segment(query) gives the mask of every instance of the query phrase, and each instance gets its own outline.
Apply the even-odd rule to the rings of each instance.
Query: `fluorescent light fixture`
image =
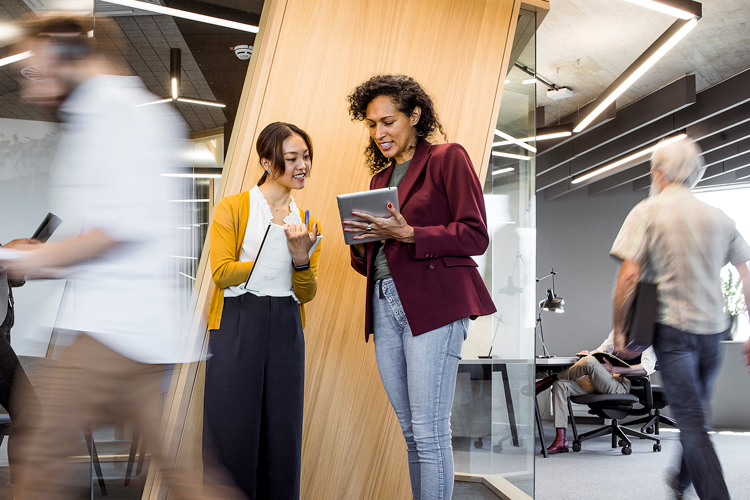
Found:
[[[178,99],[178,83],[177,78],[172,78],[171,81],[171,91],[172,99],[174,100]]]
[[[172,255],[168,255],[165,257],[172,258],[188,260],[198,260],[198,258],[197,257],[181,256]]]
[[[637,80],[644,74],[660,59],[695,27],[698,20],[694,18],[690,21],[678,20],[653,44],[599,97],[600,101],[593,111],[582,120],[573,130],[576,134],[584,129]]]
[[[500,152],[492,152],[492,156],[495,156],[508,158],[528,161],[530,158],[527,156],[516,154]]]
[[[28,51],[0,59],[0,66],[2,66],[23,60],[33,55],[31,51]]]
[[[177,229],[184,230],[188,230],[188,231],[192,230],[192,227],[180,226],[178,226]]]
[[[577,184],[592,178],[623,165],[638,158],[645,156],[663,146],[685,138],[686,138],[688,134],[682,133],[662,141],[661,141],[650,147],[640,151],[602,167],[594,170],[581,176],[571,180],[571,184]]]
[[[557,138],[568,137],[572,135],[572,131],[564,131],[562,132],[543,134],[536,136],[537,141],[554,139]]]
[[[207,199],[186,199],[184,200],[169,200],[170,202],[189,203],[207,203],[211,200]]]
[[[492,173],[493,176],[496,175],[509,172],[514,171],[514,168],[512,167],[507,167],[509,168],[505,168],[494,171]]]
[[[146,106],[156,104],[171,102],[174,100],[170,98],[163,98],[165,99],[161,99],[137,105],[136,107]]]
[[[529,137],[517,139],[517,141],[524,142],[528,142],[546,140],[557,138],[568,137],[572,135],[572,132],[568,131],[552,133]],[[511,141],[500,141],[492,144],[493,147],[503,146],[513,144]]]
[[[180,272],[178,273],[184,277],[189,278],[189,279],[194,281],[197,279],[193,277],[186,274],[182,272]]]
[[[222,175],[220,174],[207,174],[185,173],[174,173],[172,174],[161,174],[161,176],[166,177],[185,178],[202,179],[206,178],[211,179],[220,179]]]
[[[525,85],[536,84],[537,82],[538,81],[534,78],[530,79],[527,79],[522,81],[521,83]]]
[[[692,4],[697,3],[690,0],[686,1],[674,1],[638,0],[625,0],[631,3],[670,15],[685,20],[693,19],[697,14],[699,18],[701,15],[690,11],[694,9]],[[676,5],[684,6],[685,11]]]
[[[222,103],[188,98],[180,97],[175,100],[180,102],[184,102],[204,105],[218,107],[223,108],[227,106]]]
[[[21,37],[23,33],[22,29],[18,25],[7,23],[2,23],[0,26],[0,40],[7,41],[13,40],[14,38]]]
[[[165,15],[221,26],[242,31],[254,33],[258,33],[259,28],[255,26],[194,13],[135,0],[102,0],[106,2],[131,8],[143,10]]]
[[[495,128],[495,135],[507,140],[514,144],[519,146],[534,153],[538,152],[536,148],[527,144],[521,140],[515,138],[510,135],[499,130]]]

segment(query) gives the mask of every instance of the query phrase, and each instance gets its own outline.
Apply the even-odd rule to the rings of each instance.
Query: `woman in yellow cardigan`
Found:
[[[295,500],[299,499],[304,381],[304,304],[315,297],[320,246],[308,257],[320,227],[317,221],[296,206],[291,190],[304,188],[312,166],[312,143],[307,133],[292,124],[272,123],[259,134],[256,147],[264,173],[258,184],[249,191],[222,199],[217,206],[210,232],[210,259],[213,279],[216,285],[209,310],[209,358],[206,364],[204,419],[204,458],[218,461],[229,473],[249,499]],[[287,292],[280,293],[277,289],[250,293],[239,286],[247,280],[269,223],[284,226],[294,268]]]

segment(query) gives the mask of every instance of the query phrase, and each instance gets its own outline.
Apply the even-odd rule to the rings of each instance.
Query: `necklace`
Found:
[[[277,206],[273,204],[269,201],[267,201],[268,205],[272,208],[273,211],[278,212],[283,208],[288,207],[291,201],[287,200],[286,202],[281,204]]]

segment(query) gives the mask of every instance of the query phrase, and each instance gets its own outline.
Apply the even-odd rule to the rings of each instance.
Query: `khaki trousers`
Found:
[[[554,420],[556,428],[567,428],[568,418],[569,416],[567,402],[569,396],[581,395],[594,393],[603,394],[626,394],[630,392],[631,381],[624,377],[614,376],[607,371],[602,364],[592,356],[586,356],[569,368],[560,373],[557,381],[553,384],[552,393]]]
[[[15,490],[15,500],[57,500],[71,497],[66,485],[71,464],[69,457],[80,451],[78,440],[82,430],[98,422],[133,421],[141,433],[145,447],[152,452],[153,464],[158,466],[165,482],[170,488],[170,499],[242,499],[231,486],[218,485],[209,491],[202,488],[200,474],[189,475],[174,468],[174,457],[166,457],[163,451],[160,427],[163,404],[160,381],[164,372],[164,366],[139,363],[123,356],[83,333],[72,345],[64,350],[60,360],[50,370],[38,391],[43,413],[39,423],[24,443],[24,458],[18,485]]]

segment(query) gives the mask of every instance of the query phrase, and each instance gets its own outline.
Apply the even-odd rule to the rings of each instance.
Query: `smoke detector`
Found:
[[[38,67],[33,65],[25,67],[21,69],[21,75],[27,79],[33,81],[46,81]]]
[[[253,49],[253,46],[249,45],[238,45],[233,47],[233,51],[240,60],[249,60],[251,57]]]

